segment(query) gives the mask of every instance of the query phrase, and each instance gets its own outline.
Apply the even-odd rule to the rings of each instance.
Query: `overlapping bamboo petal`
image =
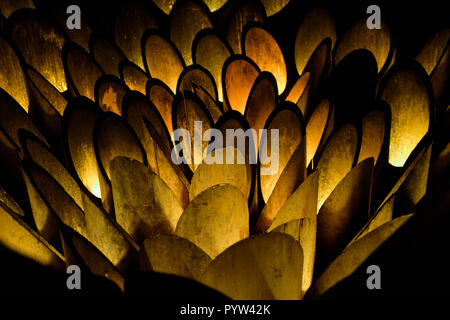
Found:
[[[43,238],[31,228],[11,209],[2,202],[0,202],[0,243],[7,248],[40,264],[60,271],[64,270],[64,257]]]
[[[224,97],[225,101],[230,108],[238,111],[244,114],[246,104],[249,94],[254,83],[260,72],[259,68],[253,61],[238,57],[232,57],[225,62],[223,74],[224,80],[223,79]]]
[[[319,147],[320,142],[322,141],[325,134],[325,130],[330,113],[330,103],[327,99],[323,99],[319,104],[314,110],[306,126],[306,132],[307,142],[306,153],[307,151],[306,160],[306,166],[308,166],[312,160],[316,153]]]
[[[83,199],[85,216],[87,232],[89,241],[103,253],[120,272],[125,274],[134,267],[135,261],[139,248],[126,232],[121,229],[119,225],[110,218],[109,215],[102,210],[85,195],[83,193]]]
[[[120,78],[119,69],[119,65],[121,62],[126,60],[126,57],[122,51],[114,44],[103,38],[95,37],[91,42],[91,48],[90,50],[94,58],[104,71],[107,74],[113,75]]]
[[[376,59],[378,67],[378,72],[382,69],[387,61],[391,46],[391,40],[390,31],[387,25],[381,20],[381,29],[371,29],[367,28],[367,23],[366,19],[362,19],[353,25],[343,36],[337,45],[335,56],[335,64],[337,65],[346,55],[355,50],[360,49],[366,49],[373,53]]]
[[[331,42],[331,48],[333,48],[336,41],[336,29],[333,17],[329,12],[320,8],[312,10],[306,14],[301,23],[297,32],[295,43],[295,59],[297,70],[300,75],[303,74],[305,68],[313,53],[322,41],[327,38],[330,38]]]
[[[338,184],[323,204],[320,209],[317,216],[317,233],[318,251],[324,263],[331,261],[347,244],[356,234],[361,227],[368,221],[372,188],[373,170],[373,158],[368,158],[360,163],[348,173],[344,179]]]
[[[422,49],[418,54],[415,59],[417,61],[423,66],[429,76],[430,76],[439,64],[444,54],[447,49],[450,36],[450,28],[443,28],[433,35],[431,39],[430,38]]]
[[[310,73],[306,72],[299,77],[295,83],[290,89],[288,95],[287,95],[285,100],[297,104],[297,103],[302,95],[304,94],[308,84],[310,83]]]
[[[263,22],[265,17],[265,12],[264,7],[260,4],[262,3],[249,0],[245,0],[243,1],[239,1],[238,6],[235,10],[230,19],[228,26],[226,38],[232,49],[234,53],[238,54],[242,53],[241,41],[242,33],[246,25],[250,22]]]
[[[210,188],[204,191],[192,200],[181,216],[177,225],[176,231],[176,235],[189,240],[199,247],[212,258],[214,258],[226,249],[235,243],[248,237],[249,233],[249,221],[248,204],[247,200],[237,187],[227,184],[222,184]]]
[[[319,277],[314,283],[311,291],[313,295],[318,296],[322,295],[339,282],[349,276],[374,252],[402,226],[411,218],[412,214],[397,218],[381,226],[360,239],[343,251],[343,253],[336,258]]]
[[[267,229],[271,224],[276,215],[292,194],[304,180],[306,176],[306,167],[305,163],[306,159],[306,139],[303,139],[298,145],[278,179],[258,219],[255,227],[257,231],[261,232]]]
[[[226,60],[231,54],[230,50],[227,46],[218,36],[211,32],[201,34],[195,39],[193,47],[193,58],[194,62],[204,67],[211,72],[217,85],[218,95],[218,100],[223,102],[222,67]]]
[[[158,175],[152,172],[149,168],[138,161],[123,157],[117,157],[111,161],[111,180],[116,220],[134,240],[140,243],[150,235],[157,233],[174,233],[179,219],[183,210],[181,204],[169,188]]]
[[[180,76],[178,80],[177,88],[177,92],[189,91],[194,93],[198,92],[194,89],[201,88],[209,94],[213,100],[217,100],[218,94],[216,84],[214,79],[211,73],[206,69],[200,65],[196,64],[190,66],[186,68]]]
[[[300,244],[291,236],[278,232],[273,232],[245,239],[230,247],[211,262],[201,278],[201,282],[223,293],[232,299],[245,300],[279,299],[290,300],[297,300],[301,298],[303,254]]]
[[[173,131],[172,112],[172,104],[174,99],[174,95],[168,87],[163,83],[159,81],[151,80],[148,85],[147,95],[150,100],[156,107],[163,118],[166,126],[171,136]]]
[[[337,185],[347,174],[351,170],[355,156],[357,144],[357,133],[355,127],[351,123],[340,128],[329,140],[322,153],[318,162],[317,167],[320,171],[318,201],[318,208],[320,209],[327,198],[333,191]]]
[[[144,242],[142,253],[144,256],[144,269],[148,269],[157,272],[171,274],[188,278],[199,280],[205,269],[211,261],[211,258],[202,250],[190,241],[171,234],[155,234],[146,239]]]
[[[146,89],[147,83],[149,79],[143,70],[136,65],[125,61],[122,61],[119,66],[119,71],[121,78],[130,89],[133,90],[138,91],[143,94],[146,94]]]
[[[171,13],[170,33],[170,37],[179,50],[187,66],[191,65],[193,63],[192,54],[192,45],[195,37],[199,31],[208,28],[212,28],[212,24],[209,17],[209,11],[195,2],[191,1],[187,1],[182,3],[177,3],[174,7]]]
[[[283,54],[278,44],[271,34],[261,27],[254,26],[248,29],[244,36],[245,37],[244,44],[244,54],[254,61],[262,71],[267,71],[273,74],[277,83],[278,92],[282,93],[286,87],[287,79],[287,72],[286,65]]]
[[[189,195],[190,200],[192,200],[199,194],[205,190],[215,185],[222,184],[230,184],[238,188],[247,199],[249,197],[250,189],[249,180],[247,176],[248,172],[252,172],[246,168],[250,165],[241,161],[240,163],[238,159],[245,159],[244,155],[236,148],[230,146],[223,148],[218,148],[212,151],[212,156],[219,159],[219,163],[203,163],[199,165],[195,171],[191,180]],[[228,153],[233,154],[234,160],[231,164],[226,162]],[[217,156],[217,153],[222,153],[222,156]]]
[[[64,36],[51,24],[42,18],[38,16],[34,10],[25,10],[11,16],[11,38],[17,46],[21,53],[26,63],[30,65],[42,75],[55,87],[61,92],[66,91],[67,87],[66,79],[61,56],[62,49],[65,42]]]
[[[132,5],[128,4],[119,10],[115,20],[115,25],[114,29],[115,41],[120,48],[130,61],[139,66],[139,68],[144,69],[144,64],[141,52],[141,39],[144,33],[148,29],[157,29],[157,25],[155,20],[151,13],[144,7],[140,5]]]
[[[21,106],[24,110],[28,112],[29,104],[29,99],[27,93],[24,75],[18,58],[10,44],[0,35],[0,87],[15,99]]]
[[[311,81],[311,90],[315,89],[320,81],[324,75],[329,62],[331,49],[331,41],[328,37],[327,39],[323,40],[314,51],[303,72],[309,72],[311,76],[310,75]],[[305,116],[309,116],[309,111],[306,107],[304,112]]]
[[[430,105],[428,93],[423,76],[417,69],[405,68],[394,70],[387,78],[380,97],[381,99],[389,104],[391,112],[391,122],[389,152],[389,163],[394,166],[399,167],[403,166],[412,151],[423,137],[429,128],[430,114]]]
[[[373,110],[366,115],[362,120],[362,136],[361,145],[358,158],[358,162],[364,161],[364,159],[372,157],[374,159],[374,163],[376,164],[384,141],[385,136],[386,114],[381,110]]]
[[[24,214],[23,210],[15,200],[1,187],[0,188],[0,202],[5,206],[10,209],[16,214],[23,217],[25,215]]]
[[[261,190],[264,201],[267,202],[287,165],[300,144],[303,142],[303,148],[306,148],[306,139],[304,135],[304,129],[301,117],[295,111],[295,109],[283,108],[275,113],[266,125],[267,129],[267,136],[262,139],[260,143],[261,145],[259,151],[260,161],[267,162],[267,159],[262,159],[260,155],[266,155],[273,158],[273,152],[278,152],[278,166],[276,171],[271,172],[271,174],[260,174],[260,182]],[[278,142],[278,149],[273,148],[276,142],[272,140],[272,130],[278,130],[279,135]],[[261,170],[267,169],[275,164],[271,162],[267,163],[261,163]],[[302,161],[305,162],[307,158],[303,158]]]
[[[99,78],[96,83],[95,88],[95,99],[97,103],[103,111],[108,112],[112,112],[118,115],[122,115],[122,105],[123,99],[125,95],[129,90],[125,84],[119,79],[111,76],[106,75]]]
[[[160,35],[156,33],[152,33],[146,38],[144,46],[145,60],[146,65],[151,76],[161,80],[175,93],[177,88],[177,82],[180,75],[184,68],[184,63],[177,49],[169,42]]]
[[[0,11],[2,15],[6,18],[7,18],[14,12],[20,9],[24,8],[28,8],[33,9],[35,8],[32,0],[4,0],[0,5]]]

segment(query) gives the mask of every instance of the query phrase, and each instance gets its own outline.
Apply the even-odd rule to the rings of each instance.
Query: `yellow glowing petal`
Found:
[[[33,216],[39,232],[45,237],[58,237],[58,226],[60,221],[80,234],[86,237],[87,233],[83,211],[56,181],[42,168],[30,161],[23,164],[26,176],[27,190],[35,189],[52,210],[47,212],[44,208],[38,208],[42,203],[37,197],[33,197],[36,202],[32,201]],[[58,220],[54,215],[55,213],[59,219]]]
[[[83,193],[83,199],[88,237],[89,241],[103,253],[120,272],[125,273],[130,269],[136,258],[139,248],[125,231],[104,212],[85,195]]]
[[[205,90],[202,87],[194,86],[194,92],[203,103],[210,114],[214,123],[216,123],[218,120],[222,115],[223,114],[219,106],[210,94]]]
[[[412,151],[427,132],[429,127],[429,99],[424,80],[418,72],[412,69],[401,69],[394,73],[387,79],[380,98],[389,104],[391,111],[391,122],[389,152],[389,163],[396,167],[402,167]]]
[[[213,155],[217,154],[217,152],[222,152],[222,157],[217,158],[222,161],[221,164],[214,163],[210,164],[204,162],[197,167],[191,180],[189,195],[190,200],[194,199],[198,194],[211,187],[218,184],[231,184],[238,188],[247,199],[249,195],[251,186],[248,183],[248,179],[247,174],[249,171],[246,163],[239,164],[237,159],[241,158],[245,160],[244,155],[240,153],[238,149],[237,149],[230,146],[225,148],[218,148],[213,151]],[[234,163],[226,163],[227,157],[227,153],[233,154],[234,158]]]
[[[2,15],[6,18],[7,18],[14,12],[20,9],[25,8],[29,8],[33,9],[35,8],[32,0],[3,0],[0,4],[0,11]]]
[[[169,15],[176,1],[177,0],[152,0],[152,2],[156,5],[167,15]]]
[[[350,171],[335,188],[323,204],[318,213],[317,218],[317,249],[322,263],[327,263],[333,260],[338,254],[356,234],[361,227],[367,222],[369,215],[372,185],[373,169],[373,157],[363,161]]]
[[[358,163],[367,158],[372,157],[376,165],[376,163],[384,140],[385,128],[385,113],[381,110],[373,110],[366,115],[362,120],[362,137],[361,146],[358,159]]]
[[[31,132],[39,138],[42,142],[46,143],[46,140],[30,119],[28,115],[15,100],[4,91],[0,87],[0,128],[2,128],[5,134],[18,146],[20,145],[18,134],[18,129],[25,129]]]
[[[100,173],[95,153],[93,140],[94,130],[94,125],[96,120],[99,115],[99,111],[92,105],[85,103],[79,103],[73,107],[73,112],[65,116],[67,123],[67,128],[65,129],[67,133],[67,141],[70,157],[79,178],[86,188],[97,197],[101,197],[100,188]]]
[[[115,78],[111,78],[110,76],[108,76],[99,79],[96,84],[96,99],[98,104],[103,111],[107,111],[112,112],[118,115],[122,115],[122,103],[124,96],[128,90],[128,89],[119,79]]]
[[[208,12],[200,5],[192,1],[186,1],[175,6],[171,14],[170,33],[170,37],[179,50],[187,66],[191,65],[193,63],[192,58],[192,47],[193,41],[198,32],[207,28],[212,28],[212,25],[209,19]]]
[[[285,100],[293,103],[297,103],[304,92],[310,79],[310,74],[309,72],[305,72],[302,76],[299,77],[295,83],[291,88]]]
[[[32,137],[28,137],[21,140],[23,141],[22,147],[27,155],[37,164],[47,171],[61,186],[80,208],[82,205],[81,190],[77,183],[64,166],[50,150],[37,139]]]
[[[218,10],[228,1],[226,0],[202,0],[208,7],[211,12],[213,12]]]
[[[250,96],[248,98],[244,114],[249,124],[249,127],[256,130],[255,154],[257,154],[260,140],[259,130],[264,128],[269,116],[276,107],[277,99],[276,82],[272,75],[265,74],[261,74],[255,81],[250,92]],[[274,119],[275,123],[273,124],[273,128],[278,128],[280,121]],[[277,115],[277,118],[282,117],[287,111],[283,111],[281,115]],[[294,141],[298,138],[297,134],[294,130]],[[291,122],[291,127],[295,119],[295,114]],[[296,148],[293,144],[292,148]]]
[[[370,232],[385,224],[392,220],[393,216],[393,212],[394,206],[395,195],[392,195],[384,204],[373,216],[364,226],[347,246],[348,247],[361,238]]]
[[[344,35],[337,46],[335,56],[335,65],[337,65],[346,55],[355,50],[360,49],[367,49],[373,54],[377,62],[379,72],[382,69],[387,60],[391,45],[390,32],[388,27],[382,20],[381,25],[381,29],[368,29],[366,19],[362,19],[352,26]]]
[[[118,157],[111,161],[111,180],[115,211],[116,216],[116,220],[134,240],[140,243],[150,235],[157,233],[173,233],[183,210],[180,203],[166,184],[146,166],[139,162],[125,157]]]
[[[179,81],[178,79],[177,92],[191,91],[189,92],[197,93],[196,89],[200,88],[208,93],[212,98],[212,99],[217,100],[217,90],[215,82],[213,77],[209,71],[199,65],[192,65],[185,69],[181,75]]]
[[[323,76],[327,69],[328,64],[330,57],[331,48],[331,44],[330,39],[326,39],[320,43],[313,53],[305,68],[305,72],[309,72],[311,75],[311,84],[312,90],[316,88],[320,80]],[[309,110],[305,112],[305,116],[308,116]]]
[[[331,47],[332,49],[336,41],[336,30],[334,20],[331,14],[327,11],[323,9],[318,8],[312,10],[304,17],[298,30],[295,42],[295,61],[298,73],[303,74],[305,68],[313,53],[321,42],[327,37],[331,39]]]
[[[59,122],[60,120],[53,110],[54,109],[58,114],[62,116],[67,105],[67,101],[58,90],[36,71],[28,67],[25,71],[31,83],[31,87],[30,93],[34,98],[38,100],[40,108],[42,108],[43,115],[48,115],[50,120],[52,116],[57,119],[52,121]],[[54,125],[52,126],[56,127],[60,124],[49,122],[48,126]],[[57,129],[50,127],[46,129]]]
[[[450,38],[450,28],[443,28],[435,34],[433,36],[425,45],[416,57],[415,59],[423,66],[429,76],[433,71],[439,63],[441,58],[446,50],[448,46],[448,42]]]
[[[232,16],[228,25],[227,34],[227,40],[233,50],[236,54],[242,54],[241,42],[241,38],[243,30],[248,23],[254,21],[263,22],[265,16],[264,9],[260,3],[252,1],[239,1],[238,6]]]
[[[318,162],[317,168],[320,170],[319,175],[318,209],[322,208],[322,205],[338,184],[347,174],[351,170],[355,155],[357,144],[357,133],[355,127],[349,124],[342,127],[331,137],[322,153]]]
[[[146,63],[150,74],[153,78],[161,79],[175,94],[176,91],[178,79],[184,67],[183,61],[180,59],[178,51],[166,40],[160,35],[155,33],[148,36],[145,42],[145,48],[144,46]]]
[[[256,66],[248,61],[241,58],[236,58],[226,65],[225,73],[224,77],[225,79],[223,88],[226,101],[231,109],[236,110],[243,114],[249,94],[254,83],[259,74],[259,71]]]
[[[303,182],[306,176],[306,167],[305,163],[306,153],[306,139],[302,139],[302,140],[290,158],[287,164],[279,177],[273,190],[256,223],[256,230],[262,232],[268,228],[279,211],[299,185]]]
[[[75,256],[78,254],[91,272],[95,275],[106,278],[115,283],[123,292],[125,285],[125,279],[109,260],[96,248],[86,239],[76,234],[71,235],[61,236],[61,240],[64,251],[64,255],[66,259],[66,265],[78,264],[79,258]]]
[[[12,23],[11,32],[11,37],[24,57],[25,62],[29,64],[48,80],[49,82],[61,92],[67,91],[67,86],[65,74],[61,57],[61,53],[65,40],[62,34],[52,25],[32,11],[27,11],[17,15]]]
[[[339,282],[349,276],[374,252],[402,226],[410,219],[412,215],[408,215],[393,220],[376,229],[365,236],[343,251],[343,253],[335,259],[319,277],[314,284],[312,290],[314,296],[319,296],[323,294]]]
[[[423,149],[410,164],[396,183],[383,202],[379,207],[379,210],[389,199],[395,193],[395,214],[400,215],[410,213],[410,211],[426,193],[428,181],[428,175],[432,146],[427,144]]]
[[[290,1],[291,0],[261,0],[261,1],[265,8],[266,13],[268,17],[273,15],[277,13],[283,9]]]
[[[260,27],[252,27],[245,33],[245,44],[244,48],[245,54],[257,64],[262,71],[267,71],[273,74],[277,82],[278,91],[280,94],[285,90],[287,79],[287,73],[285,61],[282,52],[275,39],[264,29]]]
[[[112,43],[105,39],[99,38],[94,38],[91,51],[95,59],[105,72],[106,74],[110,74],[120,78],[119,67],[120,62],[127,60],[124,55],[116,45]]]
[[[24,110],[28,112],[29,105],[29,101],[23,72],[18,58],[11,46],[9,44],[1,35],[0,37],[0,87],[4,90],[16,100],[21,106]]]
[[[0,186],[0,203],[1,203],[8,208],[9,208],[15,213],[20,216],[24,216],[24,213],[22,209],[12,197]]]
[[[276,149],[272,150],[272,146],[276,141],[272,141],[271,134],[272,130],[278,130],[279,135],[278,144],[278,166],[277,171],[275,171],[270,174],[260,174],[260,180],[261,190],[264,201],[267,202],[273,191],[281,175],[300,143],[303,139],[303,127],[297,114],[293,110],[285,108],[280,110],[271,120],[267,127],[267,137],[260,142],[259,160],[261,161],[260,170],[266,170],[274,165],[272,153],[277,151]],[[267,155],[267,157],[272,157],[272,162],[264,165],[263,161],[268,162],[260,156],[263,155]]]
[[[141,39],[144,33],[148,29],[157,29],[157,24],[151,13],[146,10],[144,6],[140,5],[133,5],[127,3],[124,8],[119,9],[116,17],[115,30],[114,28],[115,36],[115,40],[117,44],[130,61],[137,65],[139,68],[144,69],[143,58],[141,52]]]
[[[194,163],[197,158],[201,162],[203,155],[203,150],[205,150],[209,144],[209,141],[202,139],[201,147],[195,149],[194,138],[195,134],[194,129],[194,121],[201,121],[202,127],[201,136],[204,136],[205,131],[211,128],[212,124],[210,119],[203,108],[193,99],[186,97],[178,100],[178,102],[174,102],[174,113],[176,117],[175,121],[177,125],[176,127],[185,129],[189,131],[191,139],[191,158],[186,160],[191,162],[189,166],[193,172],[200,163]],[[180,142],[188,150],[188,145],[183,144],[187,142]]]
[[[64,271],[64,257],[53,248],[49,243],[23,222],[19,216],[1,202],[0,203],[0,243],[7,248],[40,264],[60,271]]]
[[[210,188],[204,191],[192,200],[181,216],[176,229],[176,234],[191,241],[213,258],[235,243],[249,236],[249,224],[248,201],[235,185],[222,184]]]
[[[149,79],[143,70],[135,65],[128,63],[121,63],[120,70],[121,78],[130,89],[133,90],[138,91],[143,94],[146,94],[146,86]]]
[[[144,256],[144,269],[156,272],[170,274],[198,280],[208,265],[211,261],[210,257],[193,243],[187,240],[171,234],[155,234],[145,240],[142,252]]]
[[[212,33],[206,33],[196,40],[195,44],[194,61],[209,70],[214,78],[217,85],[218,95],[218,100],[223,102],[222,75],[222,68],[227,58],[231,55],[230,51],[224,43],[219,37]]]
[[[301,298],[303,255],[301,246],[295,239],[288,235],[278,232],[273,232],[256,236],[239,242],[228,249],[210,263],[202,277],[201,282],[223,293],[232,299],[243,300],[271,300],[275,299],[288,300],[297,300]]]
[[[307,167],[315,155],[324,134],[325,128],[329,117],[330,109],[330,104],[328,100],[324,98],[315,109],[312,114],[306,126],[307,147],[306,148],[307,155],[306,162]]]
[[[169,88],[155,82],[151,82],[151,84],[148,92],[148,96],[151,102],[155,105],[163,119],[165,124],[168,129],[170,135],[172,135],[173,130],[172,117],[172,104],[174,99],[174,95]]]
[[[299,220],[292,220],[289,222],[281,225],[274,229],[273,232],[279,232],[287,234],[291,236],[300,243],[303,252],[304,260],[303,258],[302,279],[301,297],[303,297],[311,285],[312,281],[315,254],[316,236],[316,217],[312,218],[303,218]]]
[[[64,48],[63,53],[63,59],[66,65],[67,76],[71,79],[69,89],[73,95],[82,95],[94,101],[95,97],[94,90],[96,81],[103,73],[103,72],[93,59],[89,55],[89,54],[80,47],[73,45]]]

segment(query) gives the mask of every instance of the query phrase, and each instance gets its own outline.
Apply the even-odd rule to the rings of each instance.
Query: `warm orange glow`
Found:
[[[262,4],[264,5],[267,16],[271,16],[277,13],[283,9],[289,2],[291,0],[261,0]]]
[[[223,102],[222,75],[222,67],[224,63],[231,53],[220,38],[219,38],[214,34],[205,34],[197,41],[195,55],[195,61],[210,71],[217,85],[218,95],[218,100]]]
[[[248,30],[245,36],[245,54],[254,61],[262,71],[267,71],[273,74],[277,82],[278,91],[280,94],[285,90],[287,79],[287,73],[285,61],[282,52],[275,39],[267,31],[260,27],[253,27]]]
[[[419,53],[416,57],[416,61],[417,61],[423,66],[429,76],[433,71],[439,63],[441,58],[448,46],[448,42],[450,38],[450,28],[444,28],[439,31],[430,39],[428,41],[424,47]]]
[[[180,59],[175,48],[161,36],[157,34],[152,34],[147,39],[145,45],[145,56],[147,65],[151,76],[161,80],[175,93],[177,86],[177,82],[180,75],[184,68],[183,63]]]
[[[391,111],[391,122],[389,152],[389,163],[394,166],[399,167],[403,166],[412,151],[423,137],[428,130],[429,126],[429,99],[424,80],[418,72],[410,69],[400,69],[388,79],[380,98],[389,104]]]
[[[175,6],[171,16],[170,35],[171,40],[173,41],[179,50],[187,66],[191,65],[193,63],[192,56],[192,47],[193,41],[197,33],[202,30],[208,28],[212,28],[212,25],[207,13],[203,7],[192,1],[187,1]]]
[[[358,161],[359,162],[367,158],[372,157],[376,163],[384,140],[385,128],[385,115],[383,111],[379,110],[373,110],[362,119],[362,138]]]
[[[121,85],[115,81],[107,80],[98,85],[98,103],[101,109],[105,111],[109,111],[119,115],[123,114],[122,113],[122,103],[124,96],[127,92],[127,88],[123,85]]]
[[[307,14],[302,21],[297,32],[295,43],[295,61],[298,73],[302,75],[313,53],[321,42],[327,37],[331,39],[332,49],[337,39],[335,25],[333,17],[328,11],[318,8],[320,9],[314,9]]]
[[[304,92],[310,79],[310,74],[311,73],[307,72],[300,77],[298,79],[292,87],[289,92],[286,98],[286,101],[289,101],[293,103],[298,104],[297,103]],[[304,111],[303,109],[302,112]]]
[[[133,65],[129,64],[124,64],[121,71],[122,75],[122,79],[128,87],[132,90],[138,91],[145,95],[146,93],[146,85],[148,80],[149,80],[147,76],[144,71]]]
[[[243,114],[244,114],[246,104],[249,94],[254,82],[258,76],[259,72],[251,63],[243,59],[236,59],[229,64],[225,70],[225,80],[224,89],[226,92],[230,108],[236,110]]]
[[[307,153],[306,158],[307,167],[314,157],[319,146],[319,144],[324,134],[324,132],[327,122],[330,110],[329,100],[325,99],[320,102],[320,103],[315,109],[310,118],[306,126],[307,147],[306,150]]]
[[[173,93],[171,93],[169,89],[156,83],[155,83],[150,86],[148,96],[151,102],[155,105],[163,119],[166,126],[171,135],[173,131],[172,119],[172,115],[171,110],[174,97]]]

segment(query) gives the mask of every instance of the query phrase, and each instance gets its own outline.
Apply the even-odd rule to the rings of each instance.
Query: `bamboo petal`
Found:
[[[273,232],[246,239],[237,243],[225,251],[210,263],[202,277],[201,282],[223,293],[232,299],[243,300],[271,300],[275,299],[290,300],[299,300],[301,295],[303,255],[301,247],[291,236],[277,232]]]
[[[346,32],[338,44],[336,49],[335,58],[335,65],[337,65],[346,55],[355,50],[360,49],[366,49],[372,52],[376,59],[378,67],[378,73],[383,68],[387,60],[391,45],[390,31],[387,25],[381,20],[381,29],[368,29],[366,19],[362,19],[356,23],[348,30]]]
[[[214,162],[210,164],[204,162],[197,167],[191,180],[189,199],[192,200],[203,191],[215,185],[222,184],[230,184],[238,188],[247,199],[249,197],[250,189],[249,180],[247,176],[248,170],[248,164],[239,162],[238,159],[245,159],[243,154],[239,152],[239,150],[231,146],[229,147],[215,149],[215,153],[222,153],[223,157],[220,157],[219,160],[223,160],[219,163]],[[228,153],[233,154],[234,158],[234,163],[227,163],[226,161]]]
[[[218,95],[218,100],[223,102],[222,75],[222,67],[227,59],[231,54],[230,50],[227,46],[218,36],[213,33],[204,33],[194,40],[193,49],[193,57],[194,63],[201,65],[211,72],[217,85]]]
[[[105,72],[107,74],[113,75],[120,78],[119,67],[120,62],[125,61],[126,57],[122,51],[114,44],[105,39],[95,37],[92,41],[91,50],[90,50],[94,58],[101,67]]]
[[[257,64],[262,71],[267,71],[273,74],[277,83],[278,92],[282,93],[286,87],[287,79],[287,75],[286,64],[282,52],[275,39],[264,29],[260,27],[251,27],[245,34],[245,43],[244,50],[245,54]]]
[[[314,51],[325,38],[330,38],[331,42],[331,48],[333,48],[336,41],[336,29],[333,17],[332,17],[331,13],[323,9],[317,8],[307,13],[307,14],[302,21],[297,32],[295,43],[295,61],[297,70],[300,75],[304,73],[304,70]],[[320,28],[316,27],[320,24]]]
[[[177,49],[169,42],[160,35],[156,33],[153,33],[148,35],[145,41],[144,50],[145,56],[144,56],[146,65],[151,76],[161,80],[175,93],[177,88],[177,82],[180,75],[184,68],[184,63]]]
[[[144,268],[161,273],[172,274],[183,277],[199,280],[203,272],[211,261],[210,257],[193,243],[185,239],[169,234],[156,234],[145,240],[142,252],[144,255],[145,264],[149,266]]]
[[[16,100],[24,110],[28,112],[29,104],[29,99],[27,93],[24,75],[18,58],[10,44],[0,35],[0,87],[4,90]]]
[[[67,84],[61,56],[62,49],[65,42],[64,36],[51,24],[38,15],[34,10],[26,10],[12,16],[11,27],[11,37],[17,46],[23,56],[26,63],[30,65],[42,75],[55,87],[61,92],[67,91]]]
[[[428,41],[416,57],[415,60],[419,62],[423,66],[426,71],[428,75],[431,75],[435,69],[439,64],[442,57],[447,48],[450,37],[450,28],[444,28],[440,30],[430,39]]]
[[[173,233],[183,210],[180,203],[172,192],[164,182],[146,166],[134,160],[123,157],[118,157],[111,161],[111,179],[113,196],[117,222],[121,225],[134,240],[140,243],[151,234],[158,233]]]
[[[338,255],[338,254],[356,234],[361,227],[368,221],[371,197],[373,173],[373,158],[368,158],[359,164],[347,174],[345,178],[338,184],[321,207],[317,216],[317,245],[321,263],[326,264]]]
[[[118,15],[116,16],[114,34],[115,32],[115,40],[117,44],[130,61],[137,65],[139,68],[144,69],[144,65],[141,50],[141,39],[144,33],[148,29],[157,29],[157,25],[155,20],[151,14],[142,5],[136,5],[126,4],[122,9],[118,11]]]
[[[16,214],[23,217],[24,215],[24,213],[22,209],[12,197],[1,187],[0,188],[0,203],[1,203],[5,206],[10,209]]]
[[[146,89],[147,83],[149,79],[145,72],[136,65],[133,64],[126,61],[122,61],[119,66],[119,71],[121,78],[130,89],[133,90],[138,91],[143,94],[146,94]]]
[[[179,219],[176,231],[176,235],[191,241],[211,257],[214,258],[227,248],[239,241],[249,236],[249,221],[248,204],[247,200],[241,192],[234,186],[226,184],[222,184],[205,190],[192,200]]]
[[[290,1],[291,0],[261,0],[261,1],[265,8],[266,13],[268,17],[273,15],[277,13],[283,9]]]
[[[319,277],[314,284],[312,290],[314,296],[318,296],[322,295],[339,282],[349,276],[374,252],[402,226],[411,218],[413,214],[397,218],[389,222],[369,233],[356,242],[351,246],[344,250],[342,254],[335,259]]]
[[[306,126],[307,148],[306,146],[307,155],[306,162],[306,166],[308,166],[314,157],[319,147],[320,142],[322,141],[325,134],[325,130],[329,116],[330,112],[330,104],[328,100],[324,98],[315,109],[310,117]]]
[[[299,77],[295,83],[290,89],[288,94],[284,100],[289,101],[297,104],[303,94],[305,93],[307,86],[310,82],[310,72],[306,72]],[[303,111],[302,109],[302,115],[303,113],[304,109]]]
[[[389,163],[394,166],[398,167],[402,167],[410,154],[429,129],[430,109],[428,92],[425,84],[425,80],[417,70],[413,69],[403,68],[393,72],[387,78],[381,94],[381,99],[388,103],[390,107],[392,116],[391,122],[389,152]]]
[[[174,95],[167,86],[162,83],[154,82],[156,81],[151,80],[150,84],[147,91],[147,95],[150,100],[156,107],[163,118],[170,135],[172,135],[173,131],[172,112],[172,104],[174,99]]]
[[[33,9],[35,8],[32,0],[4,0],[0,5],[0,11],[2,15],[6,18],[7,18],[14,12],[20,9],[24,8],[28,8]]]
[[[95,100],[102,110],[108,112],[112,112],[118,115],[122,115],[122,105],[123,99],[125,95],[129,90],[127,86],[119,79],[111,76],[101,76],[97,81],[95,87]]]
[[[44,239],[40,236],[26,224],[21,219],[17,214],[0,202],[0,243],[7,248],[40,264],[60,271],[64,271],[64,257],[58,252]]]
[[[364,159],[372,157],[374,159],[374,163],[376,164],[384,141],[385,129],[385,113],[381,110],[373,110],[366,115],[362,120],[362,138],[360,150],[359,152],[358,163],[364,160]]]
[[[357,142],[357,133],[355,127],[349,124],[342,127],[331,137],[321,155],[317,167],[320,171],[319,184],[318,205],[318,209],[320,209],[325,201],[339,183],[347,174],[351,170],[356,152]]]
[[[212,28],[212,24],[209,18],[209,13],[207,9],[192,1],[188,1],[175,5],[171,13],[170,33],[170,37],[179,50],[187,66],[191,65],[193,63],[191,50],[194,39],[198,32],[207,28]]]

